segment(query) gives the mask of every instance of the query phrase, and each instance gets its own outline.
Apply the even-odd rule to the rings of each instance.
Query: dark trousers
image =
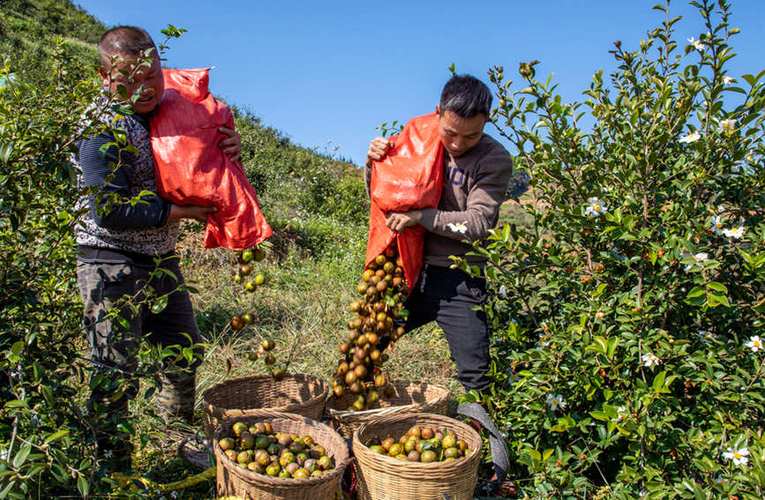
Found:
[[[490,383],[487,373],[489,368],[489,329],[485,313],[473,309],[484,304],[486,297],[486,284],[484,279],[471,277],[460,270],[426,265],[421,275],[417,286],[412,292],[404,307],[410,312],[405,327],[407,332],[435,320],[445,334],[449,345],[451,356],[456,363],[459,380],[467,390],[473,389],[484,390]]]
[[[128,403],[137,393],[138,381],[135,372],[138,366],[137,357],[141,341],[165,347],[174,346],[189,347],[200,339],[188,292],[177,289],[184,284],[177,257],[173,256],[159,265],[170,273],[153,273],[156,265],[127,258],[116,260],[113,252],[107,252],[108,257],[78,257],[77,266],[78,283],[84,304],[84,324],[91,350],[91,357],[96,367],[89,406],[102,420],[96,422],[97,441],[103,452],[129,465],[130,450],[129,436],[119,432],[119,424],[127,417]],[[195,388],[195,371],[198,361],[190,363],[184,358],[171,357],[159,375],[162,386],[158,395],[159,411],[165,417],[177,416],[190,422],[193,415]],[[149,293],[155,297],[167,295],[166,307],[152,310],[145,302]]]

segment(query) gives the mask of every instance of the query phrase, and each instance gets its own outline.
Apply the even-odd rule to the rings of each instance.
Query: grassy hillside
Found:
[[[275,231],[269,256],[260,266],[269,281],[257,294],[247,294],[231,278],[236,265],[233,251],[202,249],[200,225],[187,224],[178,247],[186,277],[198,290],[193,296],[198,323],[209,345],[198,378],[198,393],[225,378],[264,371],[246,357],[263,337],[278,341],[280,362],[290,357],[289,371],[329,376],[337,360],[336,346],[345,335],[345,324],[350,316],[346,307],[354,298],[355,284],[360,273],[366,242],[367,201],[360,169],[292,143],[280,132],[262,124],[254,113],[237,109],[237,127],[243,138],[243,164],[261,199],[264,211]],[[0,3],[0,63],[4,60],[21,79],[54,85],[53,61],[66,61],[67,78],[95,76],[96,54],[94,44],[106,26],[68,1],[38,0],[7,0]],[[388,366],[395,377],[448,383],[452,369],[445,340],[434,327],[408,336],[397,345]],[[190,472],[185,463],[175,458],[175,449],[167,442],[165,425],[153,418],[142,416],[150,402],[138,400],[133,408],[139,430],[136,457],[138,472],[163,481],[178,479]],[[234,334],[227,325],[231,315],[252,310],[256,319],[254,325]],[[73,249],[68,249],[63,261],[71,301],[75,300]],[[76,339],[85,357],[84,336],[75,329],[67,334]],[[193,491],[196,497],[210,493],[209,483]],[[86,103],[73,101],[71,110],[80,110]],[[42,207],[43,211],[54,213],[62,207]],[[85,389],[81,384],[79,398],[84,398]],[[75,195],[73,185],[68,196]],[[78,311],[69,311],[74,319]]]

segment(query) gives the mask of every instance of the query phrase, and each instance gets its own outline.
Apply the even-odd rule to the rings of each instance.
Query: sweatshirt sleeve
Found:
[[[122,154],[123,164],[130,161],[130,155],[118,152],[114,146],[102,152],[102,147],[115,139],[108,133],[104,133],[82,141],[79,148],[79,161],[85,187],[96,187],[98,191],[89,196],[89,208],[93,221],[100,227],[116,230],[131,230],[163,226],[166,222],[172,205],[155,194],[141,198],[143,202],[132,205],[128,202],[120,203],[111,200],[110,194],[116,194],[122,199],[131,197],[129,180],[123,168],[114,168],[118,160],[118,154]]]
[[[505,197],[512,171],[512,160],[509,154],[502,148],[496,148],[479,161],[476,177],[468,193],[465,211],[444,211],[436,209],[422,209],[422,219],[420,223],[427,231],[452,239],[458,240],[479,241],[487,237],[490,231],[496,224],[501,204],[505,201]]]

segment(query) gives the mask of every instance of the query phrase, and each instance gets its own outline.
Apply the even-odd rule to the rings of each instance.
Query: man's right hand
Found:
[[[371,161],[382,161],[387,155],[388,151],[393,145],[392,141],[382,137],[377,137],[370,142],[367,157],[367,165],[371,165]]]
[[[209,215],[217,211],[216,207],[192,206],[181,206],[172,204],[168,218],[168,222],[173,222],[178,221],[181,219],[194,219],[200,222],[206,223]]]

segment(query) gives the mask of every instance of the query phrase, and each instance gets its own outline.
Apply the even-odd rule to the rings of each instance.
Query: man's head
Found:
[[[145,114],[154,110],[161,100],[164,90],[164,84],[159,57],[156,46],[148,33],[143,29],[131,26],[118,26],[107,31],[103,34],[98,45],[101,63],[100,72],[104,85],[114,95],[118,95],[118,90],[120,86],[124,87],[128,97],[132,95],[141,88],[141,98],[133,104],[133,110],[139,114]]]
[[[492,96],[488,87],[475,77],[468,75],[455,75],[447,82],[442,91],[440,101],[437,110],[440,116],[439,131],[443,145],[453,157],[461,156],[478,144],[483,134],[484,125],[488,120],[492,103]]]

